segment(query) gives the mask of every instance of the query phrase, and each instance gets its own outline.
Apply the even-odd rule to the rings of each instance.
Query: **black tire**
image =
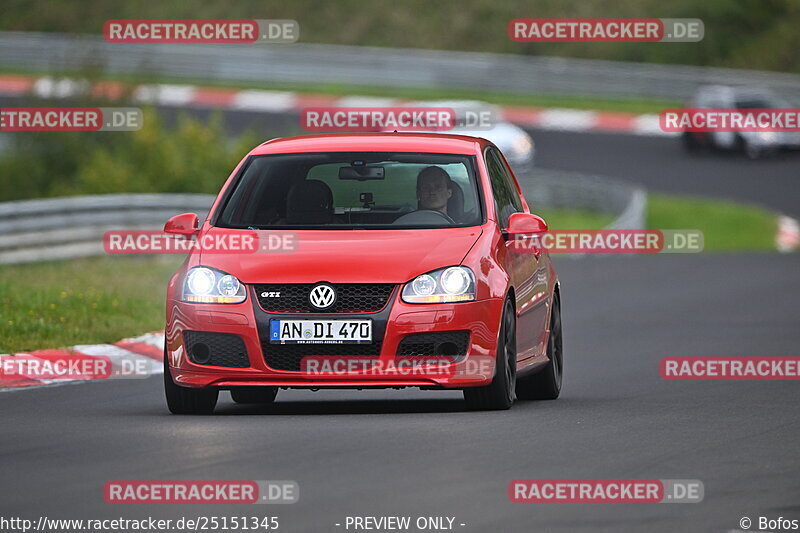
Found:
[[[241,404],[268,404],[273,403],[277,395],[278,391],[278,387],[258,386],[252,387],[238,387],[230,390],[231,396],[234,402]]]
[[[735,142],[735,150],[745,155],[745,157],[751,160],[757,160],[763,157],[765,153],[764,149],[754,145],[746,140],[743,136],[737,134]]]
[[[745,141],[743,146],[743,150],[746,157],[751,160],[757,160],[763,158],[767,152],[762,148],[756,146],[751,143]]]
[[[692,153],[697,153],[701,148],[700,144],[693,134],[689,132],[683,132],[681,136],[682,145],[687,152]]]
[[[487,386],[467,388],[463,390],[464,398],[468,408],[472,410],[506,410],[510,408],[515,399],[516,367],[516,318],[514,308],[510,301],[506,301],[501,321],[498,343],[495,375],[491,384]]]
[[[516,390],[517,397],[522,400],[553,400],[559,397],[562,385],[563,375],[563,354],[560,297],[556,294],[551,314],[550,331],[547,347],[547,355],[550,360],[543,369],[531,376],[527,376],[518,380]]]
[[[165,353],[164,362],[164,386],[167,405],[171,413],[176,414],[189,414],[204,415],[212,413],[217,403],[219,391],[213,388],[201,389],[195,389],[183,387],[175,384],[171,376],[167,359]]]

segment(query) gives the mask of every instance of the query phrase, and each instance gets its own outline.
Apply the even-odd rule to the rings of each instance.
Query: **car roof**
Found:
[[[462,154],[475,154],[491,142],[484,139],[470,136],[435,133],[414,133],[376,132],[374,133],[348,133],[311,135],[274,139],[259,145],[249,154],[254,155],[286,153],[361,151],[439,153]]]

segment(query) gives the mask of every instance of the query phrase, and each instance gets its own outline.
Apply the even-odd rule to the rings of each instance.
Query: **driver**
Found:
[[[452,195],[452,183],[449,174],[441,168],[436,166],[429,166],[420,171],[417,178],[417,188],[418,210],[435,210],[447,215],[447,207],[448,201]]]

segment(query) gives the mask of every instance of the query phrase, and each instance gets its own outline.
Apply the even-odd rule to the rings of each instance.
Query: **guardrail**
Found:
[[[40,261],[104,255],[103,234],[110,230],[158,230],[173,215],[185,212],[194,212],[204,219],[214,200],[214,195],[194,194],[113,194],[16,201],[0,203],[0,264],[20,264]],[[609,228],[639,229],[644,227],[645,200],[646,196],[642,189],[608,178],[541,169],[535,169],[532,176],[520,180],[527,198],[536,207],[585,209],[613,214],[616,218]]]
[[[590,211],[609,214],[615,217],[607,229],[645,229],[647,197],[645,189],[621,180],[600,176],[548,169],[534,168],[531,177],[519,180],[525,196],[534,207],[558,208]]]
[[[58,259],[67,259],[104,254],[103,235],[108,230],[149,230],[162,229],[167,219],[176,214],[187,212],[196,212],[204,219],[213,202],[215,196],[200,194],[112,194],[17,201],[0,203],[0,264],[16,264]]]
[[[109,43],[94,35],[16,32],[0,32],[0,66],[53,71],[74,70],[91,67],[113,74],[147,73],[176,78],[319,84],[332,83],[388,87],[466,89],[504,92],[685,99],[701,84],[716,83],[732,85],[747,84],[766,86],[790,100],[800,101],[800,75],[748,70],[502,54],[294,43],[290,45],[140,44]]]

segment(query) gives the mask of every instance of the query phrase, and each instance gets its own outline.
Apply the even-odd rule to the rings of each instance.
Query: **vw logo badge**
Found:
[[[320,310],[330,308],[335,303],[336,297],[335,290],[330,285],[324,284],[316,285],[310,292],[309,297],[310,304],[314,307]]]

